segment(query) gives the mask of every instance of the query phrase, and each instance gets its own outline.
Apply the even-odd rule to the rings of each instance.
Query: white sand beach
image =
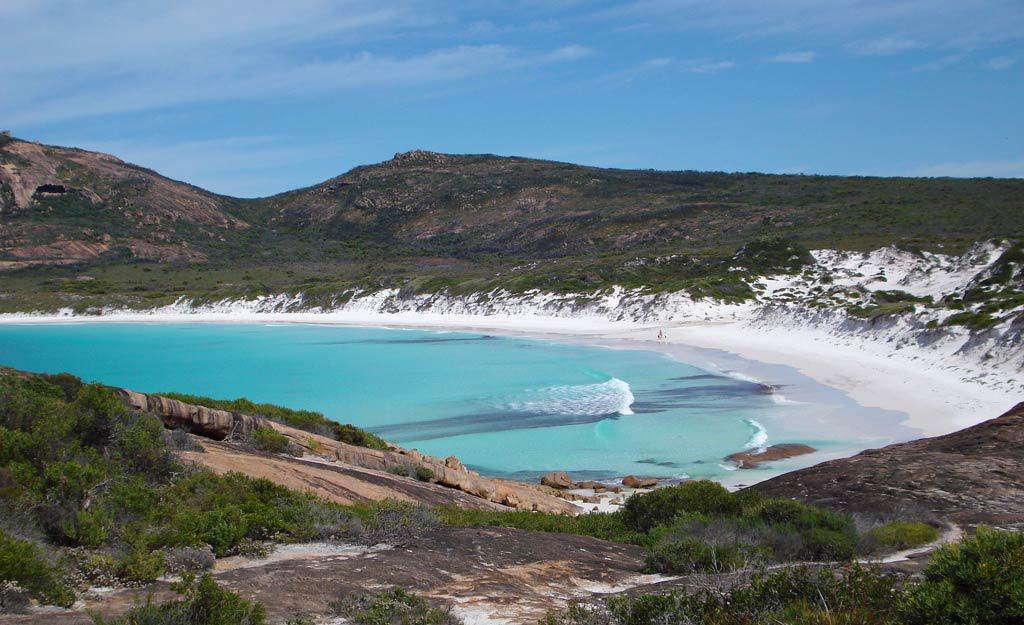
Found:
[[[889,344],[861,337],[838,338],[832,333],[783,326],[764,329],[738,320],[659,323],[612,321],[596,317],[567,317],[520,314],[466,314],[404,311],[392,313],[346,309],[324,312],[262,312],[232,307],[228,310],[204,309],[187,312],[180,309],[143,312],[119,311],[97,316],[37,315],[0,315],[0,323],[144,322],[149,323],[195,322],[210,323],[304,323],[369,327],[410,328],[443,331],[470,331],[588,343],[617,348],[656,350],[693,364],[759,380],[758,367],[766,363],[790,367],[817,382],[844,392],[860,405],[897,411],[906,415],[904,424],[927,436],[941,435],[998,416],[1024,398],[1016,379],[992,379],[992,373],[973,369],[968,362],[957,362],[955,368],[941,364],[946,354],[911,349],[893,350]],[[798,389],[787,389],[787,395],[802,392]],[[667,335],[662,341],[657,338],[659,330]]]

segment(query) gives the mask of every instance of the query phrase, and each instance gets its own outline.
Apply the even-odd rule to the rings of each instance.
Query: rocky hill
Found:
[[[225,210],[230,200],[183,183],[177,182],[107,154],[43,145],[4,137],[0,139],[0,238],[4,259],[0,267],[7,270],[34,266],[84,264],[117,258],[124,262],[202,262],[208,259],[208,248],[250,226]]]
[[[782,475],[756,485],[755,489],[768,495],[790,497],[816,505],[869,514],[892,512],[924,513],[962,524],[1024,525],[1024,402],[1001,416],[944,436],[922,439],[865,451],[855,456],[831,461]]]
[[[1024,181],[842,177],[619,170],[494,155],[448,155],[416,150],[379,164],[358,167],[321,184],[263,199],[243,200],[216,195],[102,154],[0,137],[0,290],[10,294],[2,303],[5,311],[107,305],[143,308],[171,302],[183,296],[207,301],[297,291],[322,304],[348,289],[399,288],[409,292],[486,292],[498,287],[520,292],[533,288],[565,293],[620,285],[746,299],[752,295],[739,278],[798,268],[812,248],[868,251],[893,244],[905,249],[961,253],[980,240],[1013,239],[1024,234]]]

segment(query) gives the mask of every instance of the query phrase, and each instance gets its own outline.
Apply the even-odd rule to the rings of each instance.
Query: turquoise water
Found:
[[[568,470],[580,477],[613,477],[632,473],[668,477],[721,477],[728,471],[721,463],[724,455],[766,442],[805,442],[820,448],[839,447],[847,441],[820,435],[820,406],[782,403],[758,383],[712,373],[651,351],[627,350],[475,334],[283,324],[276,325],[77,323],[73,324],[0,326],[0,362],[23,370],[53,372],[66,371],[87,379],[147,392],[177,391],[223,398],[239,397],[320,411],[334,419],[367,428],[401,445],[436,455],[457,455],[463,462],[485,473],[527,478],[551,470]]]

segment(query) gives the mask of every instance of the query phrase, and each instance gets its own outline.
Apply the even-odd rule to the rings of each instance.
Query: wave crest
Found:
[[[768,433],[765,427],[757,421],[753,419],[747,419],[743,420],[752,428],[751,434],[745,446],[749,449],[755,449],[759,454],[765,451],[768,438]]]
[[[635,400],[630,385],[621,379],[613,378],[605,382],[597,384],[553,386],[530,392],[528,398],[522,401],[511,402],[507,407],[518,412],[561,415],[588,415],[597,416],[610,414],[629,415],[633,414],[631,407]]]

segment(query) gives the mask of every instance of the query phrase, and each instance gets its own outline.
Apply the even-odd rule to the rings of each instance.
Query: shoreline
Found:
[[[610,348],[647,350],[728,375],[763,381],[769,366],[784,367],[823,386],[843,392],[859,406],[903,413],[902,425],[925,437],[949,433],[1000,415],[1024,397],[1010,384],[995,385],[961,376],[947,368],[934,367],[918,354],[910,354],[905,350],[885,351],[885,343],[861,339],[842,342],[822,331],[773,327],[770,334],[737,320],[648,323],[632,321],[612,321],[597,317],[562,317],[535,315],[492,315],[420,312],[385,313],[373,311],[340,310],[325,312],[196,311],[117,312],[94,316],[0,314],[0,324],[105,323],[285,323],[377,328],[483,332],[513,336],[591,344]],[[804,393],[809,389],[799,386],[786,392]],[[656,339],[659,329],[667,333],[665,340]]]

